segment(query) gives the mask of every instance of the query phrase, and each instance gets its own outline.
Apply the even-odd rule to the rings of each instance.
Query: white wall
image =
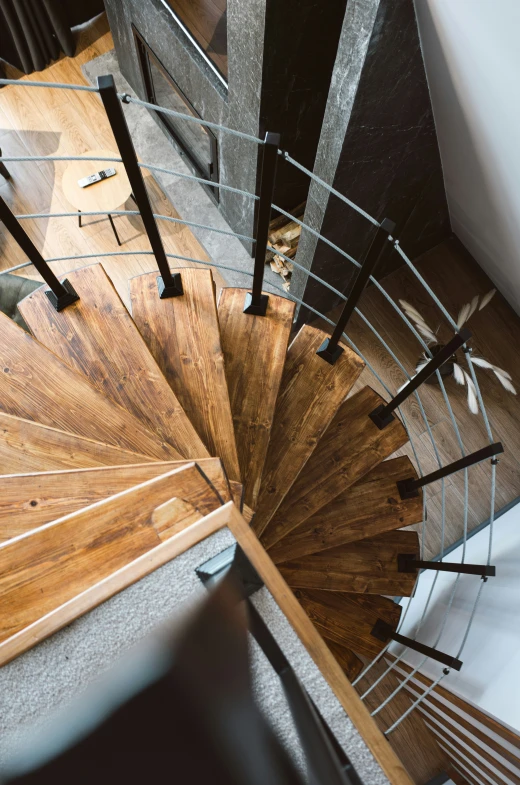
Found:
[[[520,27],[520,0],[415,0],[418,22],[435,117],[453,229],[514,308],[520,313],[520,48],[518,38]]]
[[[465,647],[460,657],[463,662],[461,672],[452,671],[444,680],[443,685],[516,730],[520,730],[520,583],[520,503],[496,520],[494,527],[491,563],[496,566],[497,576],[489,578],[482,591],[481,597]],[[417,592],[411,604],[401,631],[403,635],[414,636],[436,573],[438,577],[425,619],[417,639],[432,646],[440,631],[444,614],[451,596],[456,574],[425,571],[421,575]],[[478,576],[462,575],[459,580],[455,596],[444,631],[436,647],[442,651],[457,656],[481,582]],[[486,564],[489,541],[489,526],[468,540],[465,562],[469,563]],[[435,680],[440,674],[443,667],[430,659],[420,670]],[[424,657],[408,650],[404,658],[410,665],[418,665]],[[457,548],[444,559],[450,562],[462,562],[462,548]],[[393,645],[393,653],[401,653],[401,647]],[[405,598],[401,603],[406,607],[409,601]]]

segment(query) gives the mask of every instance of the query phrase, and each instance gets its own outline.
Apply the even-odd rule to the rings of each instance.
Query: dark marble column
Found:
[[[412,259],[445,239],[451,232],[433,115],[420,46],[413,3],[409,0],[349,0],[335,65],[316,165],[316,173],[378,220],[387,216],[397,224],[396,234],[405,250]],[[362,258],[372,238],[374,226],[334,196],[329,197],[319,185],[310,190],[306,221],[330,240],[357,259]],[[318,242],[307,233],[300,243],[297,261],[342,291],[346,292],[355,267],[323,242]],[[320,311],[325,312],[338,302],[333,294],[319,283],[296,272],[291,287],[292,292]],[[400,264],[400,257],[390,249],[379,265],[377,276],[382,277]],[[313,318],[312,314],[301,312],[301,318]]]

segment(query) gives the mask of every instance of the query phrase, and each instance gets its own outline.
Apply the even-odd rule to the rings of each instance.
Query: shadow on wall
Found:
[[[486,22],[484,9],[469,3],[452,4],[442,0],[416,0],[416,9],[435,118],[453,230],[488,274],[516,311],[520,312],[520,267],[518,263],[520,202],[514,177],[515,163],[518,159],[511,106],[512,93],[505,106],[502,78],[507,82],[507,55],[496,57],[499,45],[496,35],[498,29]]]

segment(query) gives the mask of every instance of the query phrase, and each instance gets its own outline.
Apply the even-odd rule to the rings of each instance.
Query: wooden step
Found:
[[[181,272],[184,294],[178,297],[160,300],[157,289],[157,273],[149,273],[130,280],[130,291],[133,317],[149,349],[169,384],[211,455],[221,457],[231,480],[241,481],[222,351],[213,280],[211,270],[183,268]],[[191,457],[200,457],[196,452]]]
[[[395,596],[411,596],[415,585],[417,573],[398,572],[398,554],[413,554],[418,560],[420,551],[418,534],[413,531],[392,531],[369,538],[297,558],[292,559],[279,565],[280,572],[291,588],[316,589],[342,592],[376,594]]]
[[[72,368],[86,377],[99,391],[131,413],[160,438],[175,449],[175,457],[194,458],[208,457],[208,453],[156,363],[103,267],[97,264],[68,273],[67,278],[81,299],[58,313],[46,295],[46,286],[38,289],[23,300],[18,307],[34,336]]]
[[[350,649],[356,654],[369,657],[375,657],[387,645],[370,634],[378,619],[382,619],[396,629],[401,615],[401,607],[389,599],[380,596],[316,590],[296,590],[295,594],[319,632],[326,640],[337,643]]]
[[[232,496],[236,507],[242,512],[244,505],[244,485],[235,481],[230,479],[229,483]]]
[[[55,521],[0,545],[0,641],[5,640],[161,543],[198,518],[203,517],[221,505],[219,496],[196,465],[192,463]]]
[[[268,451],[264,467],[260,492],[252,525],[258,536],[262,533],[286,496],[337,412],[339,407],[360,374],[364,365],[360,358],[346,347],[335,364],[331,365],[316,354],[327,335],[322,331],[305,324],[289,346],[278,398]]]
[[[7,540],[116,494],[187,464],[187,461],[177,462],[161,462],[133,465],[14,475],[0,477],[0,541]],[[224,504],[231,500],[229,485],[220,460],[216,458],[200,459],[197,464],[218,494]]]
[[[146,455],[159,460],[175,460],[181,457],[173,447],[159,441],[158,437],[145,428],[138,419],[106,397],[87,381],[85,377],[72,369],[4,314],[0,312],[0,411],[121,448]]]
[[[340,665],[350,681],[354,681],[361,671],[363,667],[363,662],[349,649],[341,645],[329,640],[327,641],[327,645],[333,655]]]
[[[221,290],[218,307],[222,346],[240,468],[245,486],[245,503],[255,509],[258,498],[263,470],[266,458],[278,394],[282,377],[294,314],[295,304],[288,299],[270,294],[265,316],[257,316],[243,313],[246,290],[237,288],[225,288]]]
[[[47,426],[0,412],[0,475],[61,470],[68,468],[88,468],[93,467],[132,464],[154,461],[151,457],[145,456]]]
[[[367,415],[383,402],[382,398],[369,387],[365,387],[343,402],[329,427],[316,448],[261,537],[262,544],[268,549],[343,492],[408,441],[407,432],[397,417],[385,429],[380,430]]]
[[[376,535],[388,531],[420,523],[423,517],[423,506],[422,491],[417,498],[401,500],[396,485],[396,481],[418,476],[408,456],[404,456],[384,461],[298,526],[269,550],[269,555],[276,564]]]

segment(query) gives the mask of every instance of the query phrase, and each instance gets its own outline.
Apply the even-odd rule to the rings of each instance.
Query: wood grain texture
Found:
[[[228,503],[173,536],[114,572],[107,577],[89,587],[72,598],[0,644],[0,666],[4,665],[113,596],[144,577],[207,537],[223,528],[227,522],[232,501]]]
[[[245,503],[254,509],[257,502],[285,361],[294,314],[295,304],[289,300],[269,293],[266,315],[258,316],[243,313],[245,295],[247,290],[238,288],[224,288],[221,292],[218,307],[222,346],[239,462],[245,487]]]
[[[381,431],[367,415],[384,401],[369,386],[364,388],[343,402],[328,429],[320,440],[308,462],[268,525],[264,530],[261,539],[264,546],[268,549],[351,486],[408,441],[406,432],[398,417]]]
[[[152,461],[152,458],[105,444],[57,429],[0,412],[0,475],[59,470],[70,468],[85,468],[105,466],[131,464]]]
[[[411,596],[416,582],[417,572],[408,573],[398,572],[397,554],[414,554],[415,558],[419,558],[420,549],[418,534],[413,531],[394,531],[290,560],[279,565],[280,572],[292,589],[318,589],[331,591],[399,596]]]
[[[360,673],[363,667],[363,662],[349,649],[332,641],[328,641],[327,646],[345,673],[349,681],[353,681]]]
[[[258,573],[292,627],[360,734],[363,738],[392,785],[412,785],[412,782],[402,763],[390,746],[347,678],[317,629],[311,622],[308,616],[260,544],[255,534],[235,508],[231,507],[229,517],[228,526],[251,563]],[[324,592],[333,596],[338,596],[331,593]]]
[[[5,640],[144,553],[158,545],[165,529],[163,521],[159,531],[154,527],[153,514],[157,507],[173,498],[181,499],[194,506],[201,518],[222,504],[219,497],[195,463],[187,465],[104,500],[0,545],[0,592],[2,599],[0,610],[0,640]]]
[[[324,332],[304,324],[289,347],[277,402],[269,447],[264,467],[260,492],[253,522],[253,529],[260,536],[288,493],[336,414],[341,404],[363,369],[363,361],[346,347],[336,363],[331,365],[321,358],[316,353],[326,336]]]
[[[18,307],[34,336],[69,366],[80,373],[103,394],[138,418],[144,426],[158,435],[172,459],[179,458],[207,457],[208,453],[154,359],[102,266],[97,264],[68,273],[67,278],[81,299],[58,313],[50,302],[43,287],[32,293],[21,302]]]
[[[150,351],[210,454],[221,458],[230,479],[241,481],[221,344],[212,273],[208,270],[184,268],[181,273],[184,296],[160,300],[157,290],[157,274],[147,274],[130,280],[130,289],[133,317]],[[200,457],[197,452],[188,457]]]
[[[121,448],[146,455],[159,460],[171,459],[173,448],[161,443],[158,438],[144,427],[137,418],[104,396],[81,375],[68,366],[4,314],[0,312],[0,411]]]
[[[408,456],[404,456],[384,461],[310,517],[273,546],[268,552],[275,564],[359,540],[389,531],[422,522],[423,512],[422,493],[414,499],[401,500],[396,485],[398,480],[418,476]]]
[[[236,481],[230,479],[229,484],[233,500],[240,512],[244,511],[243,510],[244,502],[244,486]]]
[[[155,462],[153,463],[86,469],[0,476],[0,541],[5,541],[102,500],[178,468],[185,466],[188,462]],[[231,499],[228,482],[219,459],[200,459],[197,464],[225,504]]]
[[[354,653],[370,657],[376,656],[385,647],[385,643],[372,636],[371,632],[378,619],[383,619],[396,630],[402,608],[391,600],[379,596],[316,590],[296,590],[295,595],[323,637],[351,649]]]

